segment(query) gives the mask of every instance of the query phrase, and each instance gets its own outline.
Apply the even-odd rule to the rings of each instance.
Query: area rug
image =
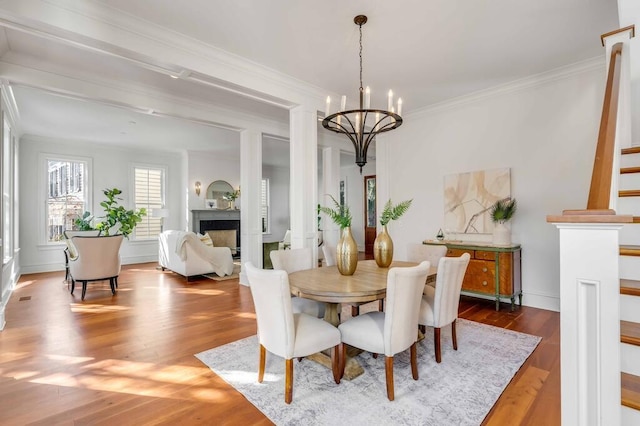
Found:
[[[284,401],[284,360],[268,352],[263,384],[257,383],[258,346],[257,337],[253,336],[194,355],[243,395],[277,425],[326,425],[347,422],[353,425],[391,424],[396,425],[480,425],[483,420],[513,377],[541,340],[539,337],[458,319],[458,351],[453,350],[448,326],[442,332],[442,364],[435,363],[432,332],[427,328],[427,338],[420,342],[418,348],[419,381],[412,380],[408,350],[394,358],[395,401],[391,402],[387,398],[383,355],[375,359],[365,352],[356,358],[366,372],[352,381],[344,380],[337,386],[329,369],[307,359],[294,363],[293,402],[288,406]]]
[[[221,281],[233,279],[238,279],[241,268],[241,266],[239,262],[234,262],[234,266],[233,273],[230,275],[221,277],[214,273],[206,274],[202,275],[205,277],[209,279],[217,281]]]

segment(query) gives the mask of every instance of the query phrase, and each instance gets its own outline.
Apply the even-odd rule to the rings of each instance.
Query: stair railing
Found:
[[[619,140],[625,136],[624,130],[618,129],[618,123],[630,123],[630,108],[620,107],[621,100],[628,100],[629,93],[620,93],[629,90],[629,73],[623,70],[629,66],[629,41],[633,36],[633,26],[602,35],[610,55],[605,95],[587,206],[586,210],[564,210],[561,216],[547,216],[547,221],[557,226],[560,232],[560,253],[561,369],[561,413],[563,425],[593,424],[597,425],[620,424],[621,403],[619,305],[619,231],[625,223],[632,222],[632,217],[616,215],[617,179],[613,176],[618,174]]]

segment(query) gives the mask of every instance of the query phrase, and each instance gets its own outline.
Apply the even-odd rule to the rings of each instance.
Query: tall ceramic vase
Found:
[[[494,245],[505,246],[511,246],[511,234],[510,230],[505,223],[496,223],[493,232],[493,238],[492,242]]]
[[[358,254],[358,247],[351,233],[350,227],[347,227],[342,230],[342,235],[338,243],[337,250],[337,268],[342,275],[354,275],[357,266]]]
[[[383,225],[381,233],[377,236],[374,242],[373,250],[374,254],[374,258],[376,262],[379,267],[385,268],[389,267],[392,262],[393,258],[393,242],[388,233],[386,225]]]

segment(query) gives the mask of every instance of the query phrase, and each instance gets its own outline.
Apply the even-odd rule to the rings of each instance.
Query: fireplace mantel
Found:
[[[227,210],[205,209],[197,209],[191,210],[192,214],[192,231],[196,233],[200,233],[200,222],[203,220],[211,221],[209,220],[235,220],[240,221],[240,210]]]

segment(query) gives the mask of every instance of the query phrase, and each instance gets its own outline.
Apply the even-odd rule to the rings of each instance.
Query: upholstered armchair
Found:
[[[123,238],[122,234],[113,236],[99,236],[91,237],[77,236],[70,238],[77,252],[77,256],[69,258],[70,275],[72,280],[71,291],[73,295],[76,281],[82,282],[82,300],[84,300],[87,288],[88,281],[96,281],[109,280],[111,288],[112,294],[115,294],[117,286],[117,278],[120,272],[121,267],[119,251]]]
[[[424,261],[429,261],[431,265],[438,265],[441,258],[446,256],[447,252],[447,247],[444,245],[436,246],[438,245],[427,245],[419,243],[413,243],[407,245],[407,261],[418,263]]]
[[[337,328],[325,321],[303,313],[294,313],[292,305],[287,272],[280,270],[267,270],[259,269],[249,262],[245,266],[255,307],[256,314],[259,345],[259,363],[258,382],[262,382],[264,376],[266,356],[266,350],[285,359],[285,403],[292,403],[293,385],[293,359],[307,356],[320,351],[331,348],[331,358],[334,381],[339,385],[341,377],[341,362],[338,350],[340,342],[340,333]]]
[[[313,265],[311,249],[307,248],[302,249],[284,250],[271,251],[270,256],[274,270],[285,270],[288,274],[298,271],[312,269]],[[324,317],[325,307],[324,303],[298,297],[292,297],[293,313],[303,313],[320,318]]]
[[[419,316],[419,325],[434,327],[434,341],[436,362],[441,363],[441,328],[451,324],[453,349],[457,350],[456,322],[463,279],[470,259],[469,253],[465,253],[459,257],[444,257],[439,260],[435,288],[426,285],[422,298]]]
[[[345,369],[346,345],[353,346],[375,354],[384,354],[386,378],[387,396],[390,401],[394,400],[393,362],[395,354],[410,348],[411,367],[414,380],[418,379],[416,344],[418,335],[417,331],[421,297],[430,266],[429,262],[425,261],[418,266],[405,268],[390,268],[387,277],[386,312],[370,312],[353,318],[339,325],[339,329],[341,333],[341,368]]]
[[[64,250],[65,262],[65,280],[67,283],[70,276],[69,265],[69,258],[77,256],[76,250],[71,241],[71,238],[75,236],[100,236],[101,230],[64,230],[65,241],[67,245]]]

